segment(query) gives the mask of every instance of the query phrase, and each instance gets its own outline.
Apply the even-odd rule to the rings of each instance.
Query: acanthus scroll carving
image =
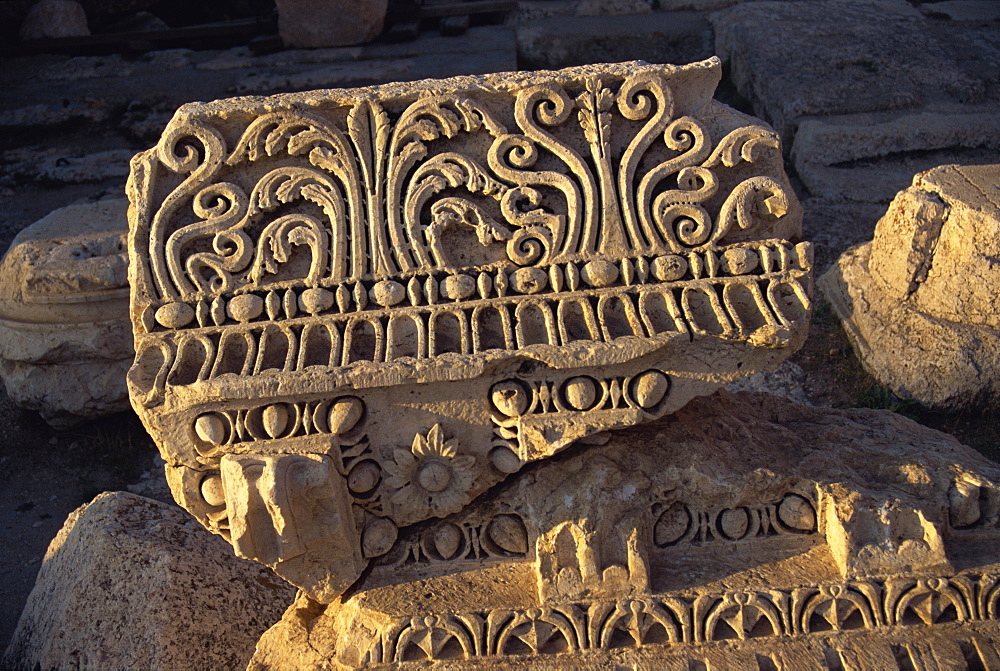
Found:
[[[507,512],[477,523],[452,520],[479,495],[525,466],[602,432],[657,418],[749,371],[776,366],[804,336],[810,302],[812,263],[809,243],[798,241],[800,212],[782,171],[776,134],[711,99],[710,83],[720,75],[717,61],[678,68],[637,64],[593,66],[556,73],[523,73],[195,104],[180,109],[156,147],[135,157],[130,178],[131,310],[138,354],[127,378],[131,395],[173,470],[172,490],[206,526],[276,566],[314,597],[329,603],[374,560],[385,566],[440,568],[457,562],[528,561],[536,551],[529,520]],[[603,590],[628,578],[630,594],[643,594],[645,556],[614,557]],[[329,503],[340,532],[312,540],[294,527]],[[301,499],[260,491],[261,481],[282,488],[301,481],[316,495]],[[579,567],[566,581],[582,592],[594,581]],[[319,564],[313,560],[330,543],[341,560]],[[435,533],[414,539],[407,527],[422,522]]]
[[[643,72],[614,85],[590,76],[574,97],[561,84],[535,85],[515,93],[513,114],[519,133],[510,133],[492,109],[467,95],[429,95],[392,115],[376,99],[359,99],[335,120],[320,113],[289,109],[262,115],[247,126],[231,149],[222,134],[203,122],[190,119],[174,123],[149,159],[184,179],[164,198],[149,227],[150,278],[162,301],[183,299],[194,294],[217,295],[256,289],[328,286],[345,282],[399,278],[434,268],[468,268],[471,264],[450,256],[442,237],[449,228],[471,226],[482,246],[499,245],[470,267],[551,264],[593,255],[626,256],[674,254],[721,241],[732,228],[747,229],[765,217],[783,217],[788,200],[781,184],[762,176],[741,181],[712,214],[705,206],[718,192],[718,173],[778,148],[777,136],[761,127],[748,126],[731,131],[715,147],[703,123],[691,116],[674,117],[673,94],[668,83],[656,72]],[[457,151],[435,149],[460,135],[491,138]],[[239,166],[259,175],[255,184],[243,187],[224,178]],[[634,136],[624,122],[645,122]],[[651,163],[647,156],[654,149],[666,159]]]

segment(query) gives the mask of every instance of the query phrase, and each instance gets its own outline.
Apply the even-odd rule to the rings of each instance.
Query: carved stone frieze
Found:
[[[811,246],[800,240],[801,210],[783,172],[779,137],[762,123],[712,100],[721,65],[713,60],[681,67],[633,63],[221,101],[181,107],[155,147],[135,157],[129,182],[132,313],[137,355],[128,378],[133,403],[167,458],[174,495],[210,528],[228,534],[241,555],[263,560],[320,601],[330,601],[361,574],[367,560],[390,551],[401,527],[455,513],[509,474],[602,432],[661,417],[738,377],[778,366],[802,341],[807,326],[812,279]],[[339,574],[322,583],[286,567],[290,547],[309,555],[312,520],[284,507],[328,506],[347,538],[322,565]],[[280,491],[298,478],[313,482],[310,504]],[[432,551],[443,557],[457,539],[451,531]],[[280,475],[294,456],[300,476]],[[461,539],[471,549],[489,534]]]
[[[648,646],[670,655],[696,659],[704,643],[739,642],[745,650],[767,653],[815,636],[818,643],[836,647],[838,643],[858,655],[860,645],[880,645],[892,650],[885,639],[920,640],[936,625],[965,625],[948,633],[952,637],[964,636],[974,646],[977,639],[983,652],[968,660],[995,661],[1000,603],[1000,574],[963,574],[952,578],[916,578],[902,577],[846,583],[828,583],[762,591],[750,590],[698,595],[667,594],[641,599],[626,599],[563,604],[551,608],[419,615],[380,625],[381,634],[355,659],[339,658],[340,664],[362,667],[411,662],[443,662],[446,668],[483,657],[502,663],[516,662],[518,657],[543,659],[559,668],[571,668],[589,653],[607,653],[619,649],[640,651]],[[851,637],[852,633],[868,633],[871,638]],[[986,624],[980,637],[976,623]]]
[[[696,399],[669,417],[613,435],[605,444],[579,448],[526,469],[453,515],[401,529],[395,547],[373,565],[342,599],[324,605],[304,594],[261,640],[250,668],[353,668],[398,665],[440,669],[531,668],[844,668],[994,668],[1000,657],[1000,572],[996,549],[1000,536],[1000,468],[951,438],[887,411],[808,408],[769,394],[718,395]]]

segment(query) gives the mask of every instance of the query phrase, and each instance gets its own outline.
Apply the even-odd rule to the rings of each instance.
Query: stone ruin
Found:
[[[811,308],[811,246],[801,240],[801,210],[783,172],[779,140],[768,126],[712,100],[721,65],[714,59],[681,67],[629,63],[191,104],[178,111],[156,147],[134,158],[129,186],[131,312],[137,358],[127,377],[132,403],[162,451],[173,495],[200,523],[301,590],[295,602],[258,643],[249,668],[351,668],[411,663],[438,668],[610,668],[972,668],[1000,666],[1000,567],[994,564],[1000,532],[1000,468],[949,438],[891,413],[810,409],[769,395],[705,396],[739,377],[775,368],[803,343]]]
[[[626,64],[532,74],[512,74],[189,105],[175,115],[157,147],[134,158],[129,186],[132,310],[138,355],[127,380],[136,409],[163,451],[174,497],[210,529],[228,536],[240,556],[257,559],[322,602],[333,601],[396,542],[399,528],[454,513],[521,467],[608,431],[655,419],[743,375],[778,366],[805,338],[811,286],[810,246],[797,242],[802,213],[782,171],[778,137],[763,125],[712,100],[720,65],[711,61],[681,68]]]
[[[10,398],[20,405],[39,412],[48,423],[62,429],[79,421],[129,409],[129,403],[124,378],[134,359],[128,309],[127,256],[124,244],[127,232],[127,199],[115,199],[72,205],[55,211],[18,233],[0,264],[0,375]]]
[[[833,306],[866,369],[901,398],[915,400],[929,407],[948,410],[971,409],[1000,400],[1000,319],[996,291],[1000,245],[996,233],[1000,228],[1000,164],[975,166],[944,165],[914,176],[912,187],[899,192],[876,227],[873,240],[848,250],[820,280],[824,292]]]

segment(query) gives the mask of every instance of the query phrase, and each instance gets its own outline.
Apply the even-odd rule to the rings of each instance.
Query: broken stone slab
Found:
[[[118,178],[121,182],[128,176],[128,164],[133,152],[129,150],[115,149],[91,153],[67,151],[63,148],[53,149],[46,149],[38,147],[29,147],[5,151],[2,158],[8,163],[5,167],[6,175],[47,185],[58,184],[72,184],[98,182],[108,179]]]
[[[652,12],[654,8],[654,0],[579,0],[576,9],[576,13],[581,16],[610,16],[644,14]],[[629,60],[624,57],[615,60]],[[690,60],[697,60],[697,58],[691,58]]]
[[[276,0],[279,33],[285,46],[296,48],[314,48],[356,45],[371,41],[381,33],[388,5],[387,0]]]
[[[1,665],[10,669],[126,669],[244,669],[260,633],[280,618],[281,612],[294,596],[295,590],[258,564],[234,557],[225,542],[202,529],[188,514],[178,508],[123,492],[106,492],[73,512],[48,548],[34,586]]]
[[[657,5],[661,11],[682,11],[686,10],[701,11],[709,11],[721,9],[733,6],[748,0],[660,0]]]
[[[112,104],[105,100],[94,98],[81,98],[66,104],[62,103],[34,104],[21,107],[13,107],[0,111],[0,127],[7,129],[37,128],[48,126],[57,126],[82,120],[98,122],[107,120],[111,115]],[[15,161],[21,157],[15,154]]]
[[[127,200],[117,199],[68,206],[55,211],[18,233],[0,264],[0,372],[9,396],[20,405],[39,412],[50,424],[63,427],[78,421],[129,409],[124,377],[134,356],[128,314],[127,256],[124,247],[127,222]]]
[[[817,2],[748,2],[711,14],[709,18],[715,30],[716,52],[731,65],[732,78],[739,91],[751,100],[755,110],[774,125],[783,137],[792,137],[798,119],[807,116],[823,116],[920,108],[930,94],[964,104],[982,101],[990,73],[980,72],[955,58],[954,45],[938,39],[925,17],[905,0],[856,1],[852,0],[821,0]]]
[[[585,16],[560,16],[524,23],[517,28],[518,61],[537,68],[554,68],[598,62],[611,62],[639,59],[655,63],[679,63],[695,61],[710,57],[713,53],[711,28],[704,15],[693,12],[680,12],[635,14],[608,18]]]
[[[393,551],[378,560],[344,600],[323,606],[303,593],[259,643],[249,669],[363,668],[417,661],[434,669],[511,668],[696,668],[707,660],[719,668],[826,668],[843,659],[843,668],[896,668],[895,659],[935,661],[948,669],[981,660],[990,669],[1000,643],[1000,483],[1000,467],[949,436],[887,411],[810,408],[769,394],[723,393],[697,400],[654,423],[616,432],[603,446],[581,447],[504,483],[456,515],[402,531]]]
[[[915,174],[945,163],[995,160],[1000,147],[1000,107],[969,105],[934,111],[926,110],[913,113],[863,114],[800,120],[790,154],[797,173],[811,194],[825,198],[887,203],[897,192],[906,188]]]
[[[805,338],[810,307],[811,247],[800,241],[801,211],[784,173],[778,136],[760,122],[711,99],[722,70],[716,59],[681,67],[625,63],[537,73],[511,73],[188,105],[179,110],[156,147],[135,157],[130,180],[130,281],[137,356],[128,378],[132,403],[162,451],[174,496],[208,528],[227,537],[241,556],[258,559],[321,601],[336,600],[374,558],[391,550],[399,528],[455,512],[508,475],[604,431],[657,418],[738,378],[779,366]]]
[[[824,292],[842,321],[865,369],[900,397],[916,400],[930,407],[954,410],[1000,399],[1000,312],[995,289],[1000,279],[994,260],[1000,253],[995,233],[1000,227],[1000,165],[979,166],[942,166],[915,176],[911,187],[899,193],[876,228],[874,239],[845,253],[820,281]]]
[[[996,119],[1000,117],[1000,33],[991,27],[929,19],[904,0],[857,2],[850,0],[826,0],[819,2],[749,2],[709,15],[716,35],[716,51],[729,63],[732,79],[740,93],[751,101],[756,112],[775,126],[789,147],[797,168],[812,195],[885,202],[906,185],[914,173],[946,162],[975,163],[997,150]]]

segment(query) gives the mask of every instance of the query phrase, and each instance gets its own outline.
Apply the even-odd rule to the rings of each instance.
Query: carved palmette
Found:
[[[130,397],[166,457],[175,496],[210,528],[231,538],[239,553],[266,561],[321,601],[336,597],[370,559],[392,549],[398,527],[455,512],[506,475],[594,434],[658,417],[736,377],[776,366],[802,341],[810,307],[811,250],[799,241],[801,211],[783,173],[778,136],[763,125],[710,99],[720,71],[714,60],[683,67],[625,64],[187,105],[177,112],[156,147],[135,157],[129,183],[132,310],[137,356],[129,377]],[[352,544],[304,542],[316,535],[285,527],[317,524],[324,504]],[[312,500],[264,490],[312,483]],[[309,477],[281,477],[291,455],[322,460],[294,466]],[[337,579],[301,578],[299,565],[341,574]],[[306,506],[309,514],[285,514],[291,505]],[[247,539],[232,534],[237,517]]]

